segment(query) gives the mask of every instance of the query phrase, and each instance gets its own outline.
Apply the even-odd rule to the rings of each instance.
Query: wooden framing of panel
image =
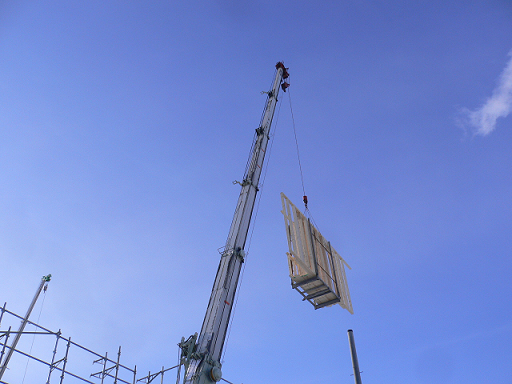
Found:
[[[288,242],[289,251],[287,254],[292,286],[303,296],[303,300],[309,301],[316,309],[337,304],[353,313],[353,310],[344,267],[351,268],[314,226],[282,192],[281,198]]]

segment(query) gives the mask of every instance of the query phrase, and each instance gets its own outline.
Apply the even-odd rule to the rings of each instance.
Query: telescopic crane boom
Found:
[[[271,88],[267,95],[267,100],[260,124],[256,131],[252,149],[241,185],[241,189],[226,244],[223,250],[200,335],[195,334],[187,340],[183,339],[179,345],[181,349],[181,363],[185,368],[184,384],[210,384],[220,381],[222,377],[220,360],[230,319],[233,303],[242,265],[245,255],[244,249],[257,194],[259,181],[269,138],[270,130],[280,88],[285,91],[288,85],[284,80],[289,76],[287,70],[282,62],[277,62],[276,67],[276,74]]]
[[[4,360],[0,362],[0,381],[8,366],[8,364],[13,354],[26,326],[29,321],[29,318],[40,294],[43,290],[46,292],[47,285],[51,278],[51,274],[47,275],[48,276],[43,276],[25,316],[22,320],[20,326]]]

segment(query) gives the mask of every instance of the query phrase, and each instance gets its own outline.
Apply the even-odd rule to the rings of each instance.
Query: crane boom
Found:
[[[276,73],[271,89],[267,94],[267,100],[260,124],[256,131],[252,149],[241,185],[241,190],[227,240],[222,254],[200,334],[191,336],[186,342],[183,338],[179,345],[182,350],[182,363],[185,367],[184,384],[202,384],[218,382],[222,377],[220,360],[228,328],[232,307],[245,254],[244,249],[258,190],[258,186],[269,138],[270,130],[280,88],[286,89],[288,85],[284,80],[288,77],[288,73],[282,62],[277,62],[276,67]]]
[[[46,289],[45,287],[51,279],[51,274],[47,275],[48,276],[43,276],[25,316],[22,320],[19,328],[13,341],[5,358],[1,363],[0,368],[0,379],[2,378],[7,368],[9,362],[13,354],[26,326],[29,321],[29,318],[43,288],[46,293]]]

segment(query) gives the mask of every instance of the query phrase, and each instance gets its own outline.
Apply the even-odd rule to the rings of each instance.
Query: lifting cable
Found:
[[[303,174],[300,157],[298,142],[297,137],[293,111],[292,106],[291,97],[291,93],[289,90],[288,94],[289,98],[289,102],[292,120],[293,129],[296,146],[297,156],[299,167],[300,173],[303,192],[303,200],[305,207],[306,212],[309,212],[308,205],[308,199],[305,191]]]
[[[295,123],[291,99],[291,93],[289,90],[288,92],[290,109],[291,113],[294,135],[296,146],[297,156],[299,167],[303,192],[303,201],[305,206],[305,210],[304,212],[305,216],[309,218],[315,227],[318,229],[318,227],[308,207],[308,198],[305,191],[303,172],[301,164],[299,149]]]

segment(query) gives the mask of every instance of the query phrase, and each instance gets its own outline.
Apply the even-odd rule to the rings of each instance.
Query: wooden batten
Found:
[[[283,210],[281,211],[284,217],[289,250],[287,254],[292,288],[296,289],[299,293],[317,309],[327,306],[338,304],[353,314],[353,310],[344,266],[350,267],[305,215],[281,192],[281,197]]]

